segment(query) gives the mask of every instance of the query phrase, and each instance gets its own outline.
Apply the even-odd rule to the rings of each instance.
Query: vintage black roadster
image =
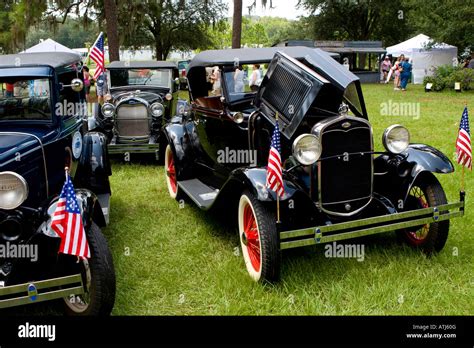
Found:
[[[107,81],[110,94],[110,99],[100,107],[95,109],[94,117],[89,120],[89,129],[99,129],[107,135],[109,143],[109,154],[115,154],[149,153],[155,154],[158,160],[160,153],[160,146],[166,138],[161,137],[163,124],[174,116],[178,107],[179,74],[176,63],[163,61],[118,61],[110,63],[107,67]]]
[[[401,125],[392,125],[385,130],[382,141],[386,151],[374,152],[372,128],[367,115],[359,79],[322,50],[299,47],[205,51],[195,56],[188,69],[191,112],[172,119],[165,129],[169,144],[165,154],[166,181],[171,196],[180,200],[186,194],[203,210],[214,208],[236,213],[242,251],[248,273],[256,281],[275,281],[280,275],[280,250],[336,241],[395,230],[405,241],[429,254],[442,250],[448,237],[449,219],[464,215],[464,193],[459,202],[448,204],[442,187],[433,173],[450,173],[455,170],[449,159],[430,145],[410,143],[409,131]],[[270,146],[277,117],[280,129],[282,172],[284,195],[277,201],[275,192],[267,188],[267,166]],[[209,91],[206,81],[207,67],[217,67],[220,78],[220,92]],[[253,73],[259,76],[265,75],[256,91],[240,81],[250,81]]]
[[[0,56],[0,308],[18,306],[63,298],[67,314],[75,315],[108,315],[112,310],[115,299],[115,275],[112,257],[101,228],[107,225],[109,218],[109,203],[111,192],[109,182],[111,171],[108,159],[105,134],[87,131],[85,96],[83,86],[80,55],[55,52],[51,53],[30,53]],[[51,226],[65,178],[66,167],[75,188],[75,195],[92,257],[81,259],[76,256],[59,253],[61,239]],[[79,220],[69,220],[68,229],[77,226]]]

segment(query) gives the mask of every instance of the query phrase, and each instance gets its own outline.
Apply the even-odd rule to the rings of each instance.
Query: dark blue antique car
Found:
[[[243,255],[248,273],[256,281],[278,279],[280,272],[280,252],[285,249],[336,241],[396,230],[407,243],[429,254],[440,251],[446,243],[450,219],[464,215],[464,193],[458,202],[448,204],[443,188],[433,173],[450,173],[455,170],[449,159],[438,150],[428,145],[410,143],[409,131],[401,125],[390,125],[384,132],[382,141],[386,151],[374,152],[372,127],[368,119],[359,79],[322,50],[303,47],[278,47],[270,48],[205,51],[195,56],[187,69],[192,112],[174,118],[165,128],[168,141],[165,157],[166,180],[171,197],[178,199],[187,195],[203,210],[218,209],[237,220]],[[272,136],[278,119],[280,130],[283,196],[278,199],[267,183],[267,167]],[[214,81],[212,88],[206,83],[209,66],[213,69]]]
[[[74,54],[54,52],[50,53],[36,53],[0,56],[0,308],[22,305],[57,299],[64,299],[66,313],[76,315],[109,315],[113,307],[115,298],[115,276],[112,256],[100,228],[107,225],[109,218],[109,201],[111,193],[109,182],[111,171],[108,159],[106,138],[102,133],[88,132],[85,116],[86,109],[80,57]],[[91,259],[79,259],[75,256],[58,253],[61,239],[51,228],[52,219],[65,178],[66,167],[72,179],[91,253]]]

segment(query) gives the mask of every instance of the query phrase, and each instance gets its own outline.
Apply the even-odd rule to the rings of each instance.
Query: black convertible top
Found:
[[[221,50],[210,50],[199,53],[193,58],[188,68],[190,70],[195,67],[203,66],[226,65],[233,64],[237,59],[241,65],[242,64],[263,63],[261,62],[271,61],[276,52],[281,51],[294,58],[299,59],[303,58],[313,51],[322,51],[318,49],[301,46],[290,46],[286,47],[276,47],[254,48],[227,49]],[[338,57],[338,54],[330,53],[326,53],[327,56],[332,57]]]
[[[168,68],[177,69],[177,65],[175,62],[163,61],[115,61],[106,66],[107,69],[125,69],[129,68],[136,69],[149,69]]]
[[[76,63],[81,61],[81,58],[79,54],[63,52],[39,52],[37,53],[24,53],[5,55],[0,55],[0,68],[6,67],[39,66],[49,66],[55,68],[67,65]]]

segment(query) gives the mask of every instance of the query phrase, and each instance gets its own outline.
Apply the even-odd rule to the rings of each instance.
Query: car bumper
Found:
[[[153,144],[108,144],[108,150],[109,154],[116,154],[133,153],[137,153],[150,154],[154,153],[158,154],[160,147],[158,143]]]
[[[66,297],[72,295],[80,295],[84,293],[81,274],[74,275],[56,278],[3,287],[0,287],[0,308],[4,308],[24,305],[47,301]]]
[[[446,204],[435,207],[431,207],[393,214],[379,216],[323,226],[318,226],[302,229],[279,232],[280,240],[280,249],[287,249],[343,240],[397,230],[441,221],[464,216],[464,193],[461,193],[461,198],[459,202]]]

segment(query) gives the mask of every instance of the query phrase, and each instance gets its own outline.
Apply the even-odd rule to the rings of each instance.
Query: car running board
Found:
[[[106,224],[107,225],[109,224],[110,216],[110,194],[104,193],[106,194],[98,194],[97,197],[100,204],[100,206],[102,210]]]
[[[183,190],[200,208],[205,210],[209,209],[214,202],[218,194],[219,190],[211,187],[205,184],[198,179],[190,179],[192,180],[178,181],[179,188]]]

